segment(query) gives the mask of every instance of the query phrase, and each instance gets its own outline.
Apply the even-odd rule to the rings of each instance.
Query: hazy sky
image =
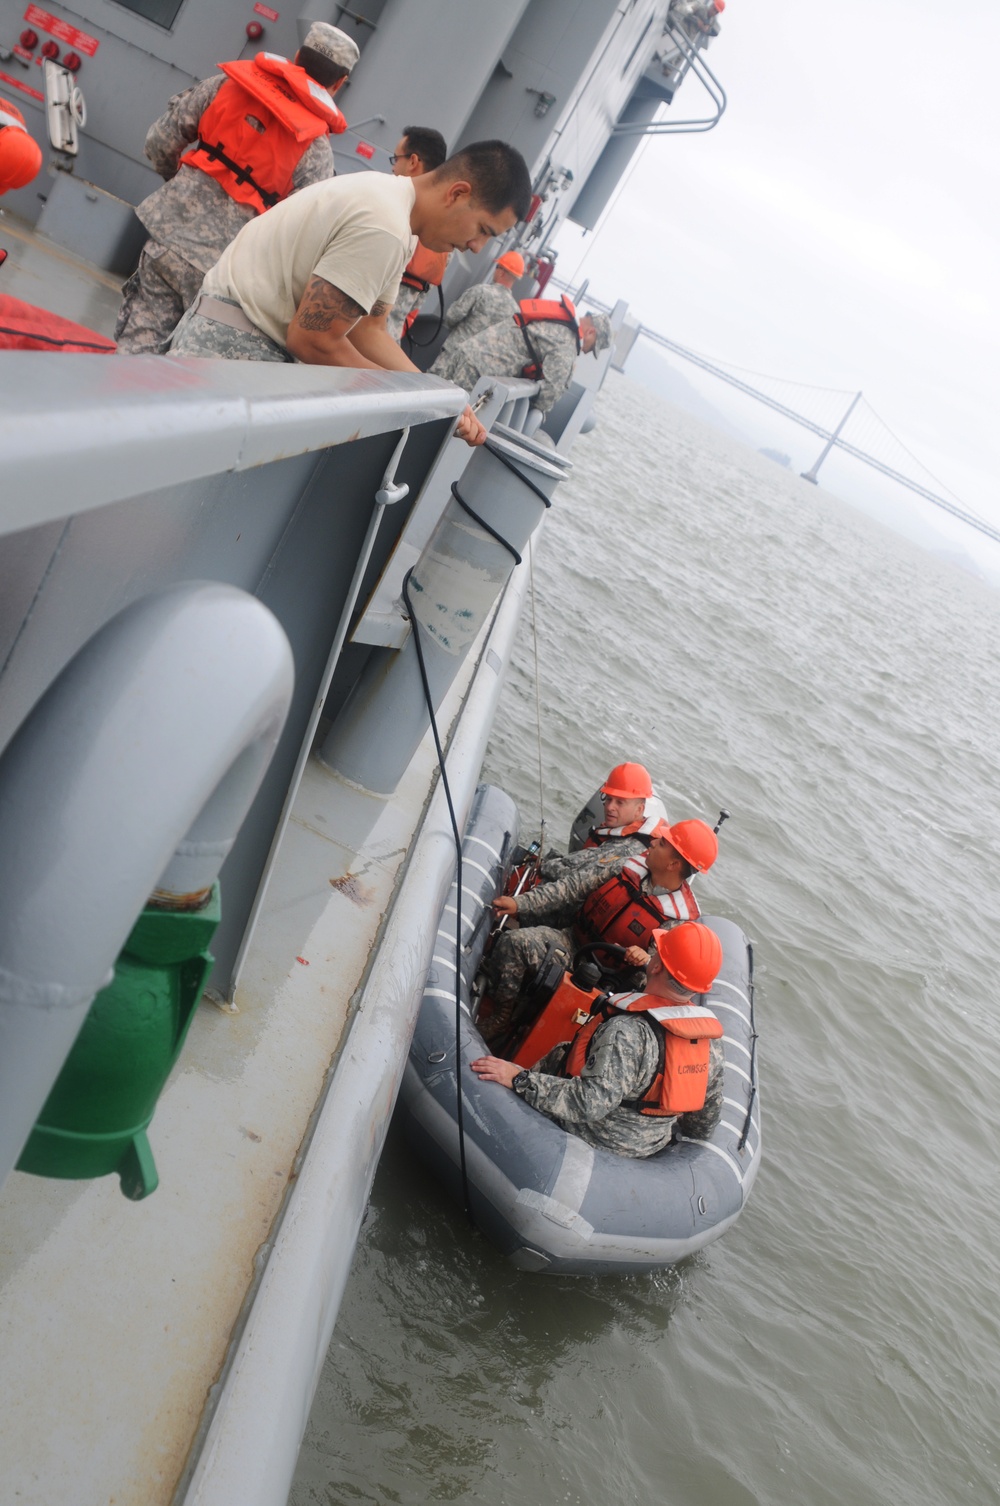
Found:
[[[706,57],[728,93],[728,110],[713,132],[650,140],[611,215],[593,236],[568,225],[559,235],[560,275],[572,281],[578,265],[599,298],[626,298],[642,321],[697,351],[744,367],[814,385],[862,391],[880,416],[969,509],[1000,526],[1000,323],[997,288],[1000,271],[1000,107],[1000,2],[969,0],[954,5],[918,0],[728,0],[721,28]],[[702,115],[704,94],[689,78],[669,115]],[[681,371],[728,412],[725,384],[699,382],[694,368],[678,360]],[[963,544],[979,550],[968,529],[959,529]],[[818,442],[798,429],[810,456]]]

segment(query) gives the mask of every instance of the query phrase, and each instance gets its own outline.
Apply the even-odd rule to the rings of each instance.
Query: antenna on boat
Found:
[[[718,822],[712,830],[716,835],[725,821],[730,818],[730,812],[724,808],[720,810]]]

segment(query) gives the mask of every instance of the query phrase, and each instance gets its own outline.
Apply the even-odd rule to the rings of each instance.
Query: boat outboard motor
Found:
[[[514,1007],[512,1021],[514,1028],[532,1021],[544,1009],[562,982],[566,972],[564,955],[557,942],[553,942],[548,947],[540,963],[526,977],[522,992]]]

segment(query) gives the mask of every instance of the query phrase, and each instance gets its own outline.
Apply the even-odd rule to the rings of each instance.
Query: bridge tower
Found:
[[[854,397],[846,412],[813,466],[809,471],[801,473],[802,478],[816,485],[818,472],[823,461],[833,446],[862,395],[860,390]]]

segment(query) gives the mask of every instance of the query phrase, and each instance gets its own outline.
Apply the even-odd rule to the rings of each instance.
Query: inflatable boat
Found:
[[[464,837],[460,887],[454,882],[439,922],[434,954],[403,1079],[398,1111],[411,1144],[468,1211],[475,1225],[521,1270],[580,1274],[641,1273],[669,1266],[709,1244],[734,1224],[750,1192],[760,1160],[760,1108],[757,1090],[752,949],[740,927],[726,919],[702,916],[722,942],[724,961],[707,1003],[724,1024],[725,1086],[722,1118],[708,1140],[678,1138],[662,1152],[645,1159],[624,1158],[586,1144],[497,1083],[479,1081],[469,1063],[489,1051],[475,1024],[472,992],[491,926],[491,905],[517,856],[518,812],[504,791],[485,785],[478,788]]]

